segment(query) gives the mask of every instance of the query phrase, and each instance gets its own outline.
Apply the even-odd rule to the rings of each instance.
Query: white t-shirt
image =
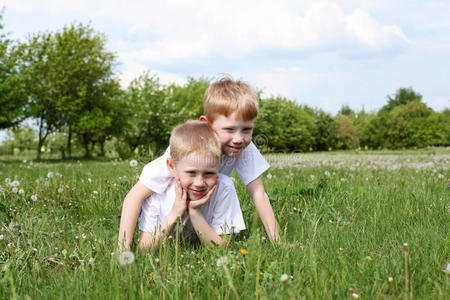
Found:
[[[221,165],[218,172],[230,176],[234,168],[244,185],[247,185],[258,177],[267,170],[270,166],[253,143],[252,141],[237,158],[232,158],[222,155]],[[170,150],[168,147],[164,154],[158,158],[145,165],[139,179],[140,182],[155,193],[163,193],[166,189],[172,177],[167,167],[166,162],[167,158],[170,157]]]
[[[220,235],[225,234],[237,233],[245,229],[245,225],[237,195],[232,181],[227,175],[219,174],[218,182],[215,190],[209,201],[200,207],[200,209],[206,221],[216,233]],[[157,193],[144,200],[142,204],[142,210],[141,219],[139,227],[141,231],[148,232],[155,232],[164,219],[169,213],[172,208],[176,195],[174,181],[173,177],[169,181],[169,185],[167,189],[164,193]],[[195,231],[187,215],[183,221],[182,231],[184,236],[193,236]]]

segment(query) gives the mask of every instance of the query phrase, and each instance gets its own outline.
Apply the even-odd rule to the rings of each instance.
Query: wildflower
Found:
[[[49,178],[53,178],[54,177],[54,173],[50,171],[49,173],[48,171],[47,177]]]
[[[289,277],[287,274],[282,274],[280,278],[280,282],[281,282],[283,283],[288,281]]]
[[[438,178],[440,179],[444,178],[444,175],[442,174],[438,174]]]
[[[447,273],[445,274],[450,274],[450,263],[448,263],[445,271]]]
[[[25,193],[23,188],[20,188],[18,192],[20,195],[24,194]]]
[[[89,260],[89,264],[93,264],[95,260],[95,258],[91,257]]]
[[[136,167],[138,164],[137,160],[131,160],[129,163],[130,167]]]
[[[353,293],[352,292],[351,297],[355,299],[359,299],[359,295],[355,293]]]
[[[269,173],[268,172],[267,177],[268,179],[272,179],[273,175]]]
[[[4,234],[0,235],[0,240],[4,240],[4,235],[2,235]]]
[[[119,264],[123,266],[131,264],[134,262],[134,254],[130,251],[125,251],[121,253],[118,258]]]
[[[324,174],[325,176],[330,177],[330,175],[331,175],[329,171],[325,171]]]
[[[98,195],[98,191],[94,190],[93,193],[94,195]]]
[[[399,187],[396,185],[394,185],[394,189],[397,189]]]
[[[18,188],[17,187],[13,187],[12,190],[13,193],[17,193],[18,192]]]
[[[0,193],[3,193],[4,191],[3,187],[1,185],[0,187]]]
[[[50,184],[49,181],[45,181],[45,183],[44,183],[47,188]]]
[[[38,251],[37,248],[32,248],[33,251],[36,252]]]
[[[92,181],[92,179],[90,178],[88,178],[88,182],[91,183]]]
[[[6,185],[10,185],[11,181],[10,178],[5,178],[5,183]]]
[[[393,277],[389,277],[388,280],[389,283],[393,283]]]
[[[310,179],[313,180],[315,179],[315,176],[314,175],[310,175]]]
[[[227,256],[223,256],[218,259],[217,260],[216,264],[220,267],[220,266],[224,266],[228,264],[228,258]]]
[[[342,182],[346,182],[348,180],[345,178],[340,178],[341,183]]]
[[[9,184],[13,187],[18,187],[20,183],[18,182],[20,181],[15,180],[13,181]]]
[[[245,256],[248,254],[248,251],[244,249],[241,249],[239,250],[242,255]]]
[[[58,189],[58,193],[62,193],[64,190],[62,187]]]
[[[37,196],[38,195],[34,194],[31,196],[31,200],[33,201],[37,201]]]
[[[83,239],[86,239],[86,234],[83,233],[82,236]]]

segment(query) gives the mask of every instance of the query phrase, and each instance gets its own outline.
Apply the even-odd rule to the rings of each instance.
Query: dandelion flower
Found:
[[[130,251],[125,251],[121,253],[118,258],[119,264],[123,266],[128,265],[133,263],[135,258],[133,253]]]
[[[239,250],[242,255],[245,256],[248,254],[248,251],[244,249],[241,249]]]
[[[130,167],[136,167],[138,164],[137,160],[131,160],[129,163]]]
[[[228,258],[227,256],[223,256],[218,259],[217,260],[216,264],[220,267],[220,266],[224,266],[228,264]]]
[[[281,282],[283,283],[288,281],[289,277],[287,274],[282,274],[280,278],[280,282]]]
[[[47,177],[49,178],[53,178],[54,177],[54,173],[50,171],[49,173],[48,171]]]
[[[33,201],[37,201],[37,199],[38,199],[36,194],[34,194],[31,196],[31,200]]]

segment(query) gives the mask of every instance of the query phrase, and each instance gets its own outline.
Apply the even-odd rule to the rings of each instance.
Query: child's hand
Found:
[[[197,209],[201,206],[209,201],[216,187],[216,185],[214,185],[211,189],[206,195],[199,199],[194,201],[189,201],[188,204],[188,208],[191,209]]]
[[[175,187],[176,195],[172,210],[176,215],[182,217],[185,212],[187,208],[187,193],[186,191],[182,186],[180,181],[177,177],[175,180]]]

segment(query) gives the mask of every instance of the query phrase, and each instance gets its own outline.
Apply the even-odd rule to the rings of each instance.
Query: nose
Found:
[[[196,176],[193,183],[195,187],[203,187],[205,186],[205,182],[203,176]]]
[[[233,137],[232,142],[236,144],[241,144],[243,142],[244,138],[243,139],[243,134],[239,132],[238,132],[233,135]]]

